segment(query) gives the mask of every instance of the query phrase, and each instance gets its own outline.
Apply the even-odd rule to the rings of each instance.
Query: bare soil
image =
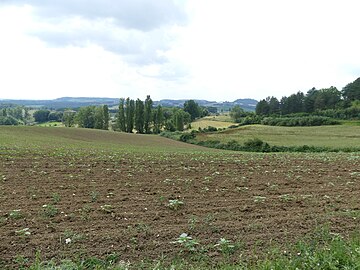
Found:
[[[222,237],[239,244],[240,248],[232,256],[232,260],[238,259],[240,255],[259,253],[271,247],[295,242],[319,227],[328,226],[332,232],[346,235],[359,228],[360,210],[360,156],[356,154],[298,154],[200,153],[144,153],[125,154],[120,152],[82,151],[34,151],[3,149],[0,155],[0,265],[5,268],[16,268],[16,259],[22,256],[29,259],[29,263],[34,260],[36,252],[40,252],[44,260],[96,256],[101,258],[112,253],[120,254],[121,259],[133,263],[143,260],[154,260],[160,257],[173,258],[183,249],[172,242],[182,233],[188,233],[208,250],[208,255],[216,260],[221,254],[214,246]],[[185,203],[176,210],[169,208],[169,199],[178,199]],[[31,235],[25,235],[19,231],[27,228]],[[51,207],[56,209],[57,213],[51,213]]]

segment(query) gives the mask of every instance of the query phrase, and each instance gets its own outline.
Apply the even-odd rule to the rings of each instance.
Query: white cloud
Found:
[[[0,45],[1,98],[48,98],[64,96],[75,96],[144,97],[150,93],[154,99],[167,98],[197,98],[217,100],[231,100],[248,97],[260,99],[270,95],[280,97],[300,90],[306,91],[314,86],[318,88],[333,86],[340,88],[360,76],[360,42],[357,32],[359,3],[355,0],[340,1],[336,0],[296,1],[276,0],[272,1],[260,0],[248,1],[226,0],[169,1],[165,0],[153,1],[141,0],[121,2],[92,0],[86,4],[81,0],[57,0],[45,2],[39,1],[4,0],[0,6],[0,34],[2,38]]]

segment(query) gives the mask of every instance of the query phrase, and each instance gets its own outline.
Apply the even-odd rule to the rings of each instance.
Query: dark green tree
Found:
[[[164,117],[163,111],[161,105],[158,105],[156,109],[154,111],[154,115],[153,119],[154,125],[154,133],[158,134],[159,132],[160,134],[163,125]]]
[[[94,128],[95,126],[95,106],[87,106],[85,107],[81,107],[76,115],[75,120],[79,127],[86,128]]]
[[[152,133],[151,132],[151,126],[150,128],[151,121],[153,101],[152,100],[150,97],[150,95],[148,95],[145,101],[144,121],[144,130],[146,134]]]
[[[102,110],[103,108],[103,116],[104,120],[103,127],[104,130],[108,130],[109,128],[109,110],[107,105],[103,105]]]
[[[41,123],[46,122],[48,121],[48,117],[50,113],[50,111],[48,110],[39,110],[34,112],[33,116],[35,120],[35,122]]]
[[[184,111],[189,113],[191,117],[191,121],[193,121],[201,115],[201,109],[197,103],[193,100],[189,100],[184,103]]]
[[[125,100],[124,98],[120,98],[119,104],[119,108],[116,119],[116,125],[117,129],[123,132],[126,132],[126,126],[125,113],[124,108],[125,104]]]
[[[349,102],[356,100],[360,100],[360,77],[353,82],[346,85],[342,90],[342,95],[346,101],[351,101]]]
[[[134,120],[135,108],[135,104],[134,100],[133,100],[129,98],[126,99],[125,108],[125,112],[126,128],[126,132],[128,133],[132,133],[134,128]]]
[[[48,116],[48,120],[51,121],[61,121],[63,117],[63,113],[61,112],[50,112]]]
[[[136,129],[138,133],[144,133],[144,103],[142,100],[138,99],[137,99],[135,103],[135,129]]]
[[[315,111],[315,102],[318,94],[318,90],[314,87],[308,91],[305,97],[304,102],[304,111],[308,113],[311,113]]]
[[[175,120],[175,126],[176,130],[181,131],[185,130],[184,129],[184,116],[181,110],[179,110],[174,114]]]
[[[286,115],[284,114],[288,114],[295,113],[304,112],[305,105],[304,104],[305,97],[303,93],[299,91],[298,93],[290,95],[289,97],[284,97],[281,99],[280,106],[281,114]]]
[[[276,115],[280,113],[280,103],[278,99],[276,97],[272,96],[273,97],[268,97],[267,100],[266,100],[269,106],[269,114],[272,115]]]
[[[256,108],[255,110],[257,115],[262,115],[266,116],[269,115],[270,108],[268,102],[264,99],[262,100],[261,100],[257,103]]]

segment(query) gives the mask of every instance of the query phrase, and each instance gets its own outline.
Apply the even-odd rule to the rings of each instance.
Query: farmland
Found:
[[[38,254],[42,260],[62,260],[94,257],[103,258],[116,253],[120,260],[134,268],[160,261],[170,261],[179,257],[188,260],[198,260],[212,265],[225,261],[230,264],[245,260],[254,261],[266,255],[269,249],[276,247],[285,249],[289,243],[294,243],[321,228],[327,227],[332,233],[347,237],[352,232],[359,229],[360,205],[360,153],[283,154],[263,154],[219,151],[182,143],[157,136],[128,134],[79,129],[36,127],[0,127],[0,267],[13,269],[32,264]],[[185,232],[194,242],[184,240],[188,245],[182,244],[178,237]],[[228,240],[231,245],[220,245],[220,239]]]
[[[272,145],[281,146],[300,146],[305,145],[323,147],[339,148],[354,147],[358,147],[360,144],[360,126],[346,125],[327,126],[315,127],[283,127],[275,126],[253,125],[250,125],[213,133],[197,134],[197,141],[218,140],[225,143],[234,140],[240,143],[243,143],[249,139],[258,138]]]
[[[218,129],[228,128],[230,126],[235,124],[229,116],[222,114],[224,115],[214,116],[208,116],[198,119],[191,123],[191,130],[195,130],[208,128],[209,126],[214,127]]]

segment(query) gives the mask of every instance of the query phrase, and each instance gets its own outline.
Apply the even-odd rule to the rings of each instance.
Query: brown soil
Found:
[[[233,256],[234,261],[241,254],[250,254],[255,250],[260,252],[271,246],[293,243],[316,228],[325,224],[334,232],[346,235],[358,228],[360,215],[360,156],[348,154],[320,154],[316,155],[302,154],[244,154],[238,153],[148,154],[124,154],[112,152],[40,152],[13,151],[9,149],[0,154],[0,266],[16,268],[15,259],[20,255],[33,260],[39,250],[43,259],[57,259],[94,256],[102,257],[112,253],[120,254],[121,259],[133,263],[146,259],[152,260],[164,256],[171,259],[182,249],[172,242],[182,233],[187,233],[209,249],[209,255],[216,259],[221,254],[213,247],[222,237],[242,245]],[[168,205],[169,199],[178,199],[185,203],[176,210],[172,210]],[[56,214],[45,213],[43,205],[51,205],[59,210]],[[29,227],[30,235],[25,236],[16,231]],[[109,212],[102,210],[102,206],[109,207]],[[13,210],[20,210],[17,218]]]

